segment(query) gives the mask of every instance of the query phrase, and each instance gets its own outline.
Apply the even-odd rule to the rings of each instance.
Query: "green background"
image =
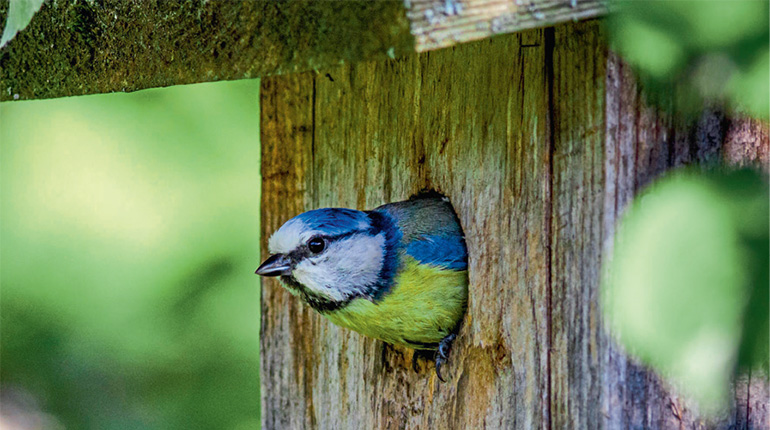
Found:
[[[0,375],[6,416],[18,406],[27,411],[44,410],[47,416],[36,416],[49,427],[116,429],[131,428],[207,428],[238,429],[259,427],[259,280],[253,273],[259,262],[260,151],[259,146],[258,79],[157,89],[134,93],[0,104],[0,228],[2,349]]]

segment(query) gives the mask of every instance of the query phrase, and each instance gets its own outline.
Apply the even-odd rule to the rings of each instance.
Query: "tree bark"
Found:
[[[433,188],[449,196],[463,225],[469,250],[470,295],[468,312],[447,366],[448,383],[439,383],[430,364],[423,362],[418,373],[411,369],[412,350],[391,346],[332,325],[286,292],[273,280],[264,280],[262,292],[262,418],[264,428],[688,428],[767,428],[768,383],[762,374],[737,385],[733,411],[718,421],[703,421],[653,372],[631,359],[612,341],[603,323],[598,298],[601,262],[610,254],[616,221],[635,193],[655,177],[676,165],[732,157],[741,151],[722,149],[730,124],[711,112],[694,128],[685,127],[646,106],[628,69],[610,51],[597,21],[529,31],[393,60],[372,61],[295,75],[263,78],[261,99],[263,164],[262,238],[266,238],[286,220],[305,210],[329,206],[365,209],[406,198],[422,188]],[[767,153],[766,133],[752,155],[739,157],[749,163]],[[717,133],[719,140],[703,138]]]

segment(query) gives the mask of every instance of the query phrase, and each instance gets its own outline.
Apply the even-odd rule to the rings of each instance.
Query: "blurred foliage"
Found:
[[[724,405],[733,371],[757,366],[768,367],[769,248],[767,179],[754,172],[689,172],[673,173],[636,198],[619,228],[615,252],[603,289],[604,311],[621,342],[634,354],[672,378],[707,411],[715,411]],[[686,116],[695,115],[707,104],[725,104],[737,111],[766,119],[770,116],[770,2],[765,0],[713,1],[638,1],[612,0],[613,14],[606,20],[612,46],[636,70],[650,100]]]
[[[259,427],[259,303],[258,278],[252,274],[259,261],[259,201],[258,80],[174,87],[134,93],[0,104],[0,189],[2,196],[0,215],[2,366],[0,373],[5,412],[11,400],[28,397],[63,427],[75,429],[242,429]]]
[[[9,4],[8,13],[0,41],[0,48],[6,45],[20,31],[27,27],[35,13],[39,10],[45,0],[11,0]]]
[[[615,250],[602,291],[604,312],[614,332],[629,351],[678,382],[684,392],[695,398],[704,410],[715,412],[723,406],[730,389],[729,383],[734,370],[768,366],[768,340],[770,336],[768,314],[770,281],[768,277],[770,201],[766,178],[755,172],[745,170],[733,172],[677,172],[656,183],[636,199],[624,217],[617,234]]]
[[[677,97],[676,108],[685,113],[695,113],[703,104],[704,100],[725,102],[756,117],[768,118],[770,111],[770,3],[766,0],[698,0],[660,1],[612,0],[613,13],[607,21],[613,47],[622,57],[636,68],[645,86],[650,90],[646,93],[659,101],[669,100],[671,88],[676,88]]]

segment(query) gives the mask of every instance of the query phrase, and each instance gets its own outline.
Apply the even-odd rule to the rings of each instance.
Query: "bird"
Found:
[[[324,208],[307,211],[287,220],[268,240],[268,250],[271,254],[254,273],[266,277],[278,277],[286,290],[336,325],[391,344],[405,346],[416,350],[414,355],[434,353],[436,375],[444,383],[440,368],[446,362],[466,311],[468,298],[468,254],[463,230],[449,199],[435,191],[425,191],[412,196],[408,200],[386,204],[368,211],[340,208]]]

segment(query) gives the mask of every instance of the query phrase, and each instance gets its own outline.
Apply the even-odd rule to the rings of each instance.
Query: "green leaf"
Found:
[[[766,119],[770,117],[770,99],[768,95],[770,92],[770,53],[766,51],[759,53],[749,67],[733,76],[728,87],[733,100],[742,108],[748,111],[753,116]]]
[[[672,38],[670,33],[663,30],[657,26],[642,20],[626,19],[616,26],[614,45],[623,54],[626,59],[647,73],[658,78],[662,78],[671,74],[680,67],[685,54],[678,41]]]
[[[745,171],[727,174],[677,173],[661,181],[635,200],[619,228],[614,252],[602,290],[603,310],[615,335],[628,351],[672,380],[696,401],[705,412],[714,412],[722,407],[729,393],[729,383],[736,366],[751,367],[762,363],[767,352],[767,319],[768,199],[766,183],[755,173]]]
[[[768,54],[770,33],[767,17],[770,12],[770,2],[749,0],[741,1],[718,0],[714,1],[643,1],[611,0],[613,13],[604,21],[607,25],[611,45],[636,72],[645,90],[644,94],[650,102],[657,102],[665,109],[669,106],[676,106],[680,113],[695,114],[705,103],[724,102],[731,107],[765,119],[770,115]],[[678,89],[675,93],[671,91],[672,85]]]
[[[27,27],[35,13],[39,10],[45,0],[11,0],[6,23],[0,42],[0,48],[4,47],[20,31]]]

